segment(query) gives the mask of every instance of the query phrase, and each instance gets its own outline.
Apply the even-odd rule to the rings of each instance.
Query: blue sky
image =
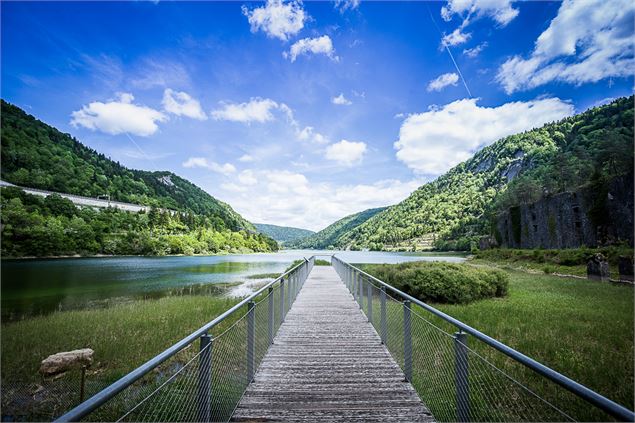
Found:
[[[634,91],[633,26],[635,7],[629,0],[513,3],[506,0],[454,0],[447,2],[283,2],[279,0],[264,2],[2,2],[2,97],[128,167],[152,170],[170,170],[190,180],[233,207],[251,221],[319,229],[350,213],[398,202],[415,189],[501,137],[552,121]]]

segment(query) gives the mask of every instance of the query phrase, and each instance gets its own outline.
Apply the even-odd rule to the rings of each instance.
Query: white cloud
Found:
[[[332,98],[331,101],[333,104],[340,105],[351,105],[352,103],[352,101],[351,101],[345,97],[343,93],[341,93],[337,96]]]
[[[329,145],[326,149],[325,156],[327,159],[335,161],[340,164],[347,166],[352,166],[361,162],[363,156],[367,149],[367,145],[363,142],[358,142],[345,140],[341,140],[340,142]]]
[[[207,118],[206,114],[204,113],[198,100],[194,99],[188,94],[184,92],[178,92],[168,88],[164,90],[164,93],[162,103],[165,111],[180,116],[184,116],[200,120],[206,120]]]
[[[439,108],[435,108],[423,113],[410,115],[401,125],[399,139],[394,145],[397,152],[397,158],[417,173],[431,175],[438,175],[472,156],[476,150],[503,137],[540,126],[545,123],[557,120],[573,114],[574,109],[572,105],[557,98],[546,98],[523,102],[510,102],[497,107],[482,107],[477,105],[477,99],[465,99],[456,101]]]
[[[452,33],[443,35],[441,43],[441,49],[445,46],[453,46],[465,43],[471,38],[471,33],[466,33],[462,32],[462,27],[455,29]]]
[[[128,93],[119,93],[118,99],[105,102],[92,102],[71,114],[71,124],[75,127],[81,126],[93,130],[97,130],[114,135],[128,133],[140,136],[148,136],[154,134],[158,129],[157,122],[163,122],[167,120],[167,116],[160,111],[144,106],[133,104],[134,96]]]
[[[242,10],[243,14],[247,17],[251,27],[251,32],[256,32],[260,30],[266,33],[269,38],[277,38],[284,41],[297,34],[303,27],[307,17],[300,1],[291,1],[286,3],[282,0],[267,0],[266,5],[250,10],[243,5]]]
[[[305,126],[302,130],[296,130],[296,134],[299,140],[304,141],[310,141],[319,144],[326,144],[330,142],[328,138],[321,134],[315,131],[313,127],[309,126]]]
[[[222,165],[215,162],[209,162],[206,158],[200,157],[189,157],[188,160],[182,163],[182,166],[188,168],[205,168],[210,170],[214,172],[222,174],[226,176],[230,175],[236,172],[235,166],[229,163],[222,164]]]
[[[212,117],[217,120],[225,120],[244,123],[257,122],[262,123],[274,120],[273,110],[280,109],[284,111],[290,110],[286,105],[278,103],[270,99],[251,98],[249,102],[239,103],[221,103],[222,107],[211,112]]]
[[[483,50],[488,46],[488,42],[484,42],[472,48],[463,50],[463,54],[470,58],[474,58],[478,56],[481,52]]]
[[[557,15],[536,41],[534,49],[529,58],[525,59],[515,55],[500,66],[496,79],[504,88],[507,93],[529,89],[554,81],[564,82],[578,85],[584,83],[595,82],[610,77],[625,77],[632,76],[635,65],[633,41],[633,21],[635,17],[635,3],[629,0],[617,0],[608,2],[601,0],[574,1],[566,0],[561,5]]]
[[[248,169],[239,173],[238,178],[238,180],[241,184],[251,186],[257,184],[258,180],[257,180],[253,171]]]
[[[335,8],[339,10],[341,14],[342,13],[348,10],[354,10],[358,8],[361,2],[361,0],[335,0]]]
[[[478,17],[487,16],[493,19],[501,26],[505,26],[511,22],[518,14],[518,10],[512,7],[512,0],[449,0],[447,5],[441,8],[441,14],[444,20],[450,21],[455,14],[462,15],[474,16]]]
[[[224,198],[242,215],[251,221],[308,228],[318,230],[347,215],[370,208],[394,204],[404,199],[420,185],[421,181],[414,180],[405,182],[394,180],[381,180],[374,183],[355,185],[345,185],[339,186],[328,183],[314,183],[301,173],[282,170],[259,170],[253,172],[258,184],[248,186],[237,183],[221,185],[221,188],[228,193]]]
[[[459,78],[458,73],[445,73],[430,81],[427,87],[427,91],[440,91],[444,88],[450,85],[456,86],[458,82]]]
[[[284,52],[283,56],[293,62],[301,55],[316,54],[324,54],[332,60],[337,62],[339,59],[335,54],[335,52],[331,38],[327,35],[315,38],[305,38],[295,42],[290,48],[289,52]]]
[[[254,160],[254,159],[251,155],[247,154],[243,154],[238,160],[238,161],[246,163],[255,161]]]

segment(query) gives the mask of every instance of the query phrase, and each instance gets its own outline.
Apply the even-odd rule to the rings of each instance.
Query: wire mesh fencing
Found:
[[[388,351],[404,372],[405,379],[412,383],[420,397],[438,421],[489,421],[493,422],[522,421],[611,421],[627,418],[633,413],[626,409],[611,408],[610,401],[596,393],[599,402],[605,401],[608,406],[600,406],[565,388],[552,377],[547,377],[472,335],[458,329],[453,322],[440,317],[443,313],[433,314],[430,307],[344,262],[334,257],[334,267],[376,330]],[[460,322],[461,327],[480,333]]]
[[[58,419],[64,421],[81,419],[87,421],[150,421],[159,422],[228,421],[257,370],[284,319],[310,272],[314,262],[312,257],[259,290],[222,315],[69,412]]]

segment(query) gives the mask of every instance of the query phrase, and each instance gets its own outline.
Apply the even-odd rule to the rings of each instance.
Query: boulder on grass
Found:
[[[51,355],[42,361],[40,367],[39,371],[43,376],[47,377],[62,373],[72,369],[80,368],[84,366],[88,367],[92,364],[94,351],[88,348],[64,352],[62,352]]]
[[[618,266],[619,270],[620,280],[624,281],[633,282],[634,280],[634,266],[633,257],[629,256],[620,256],[619,259]]]

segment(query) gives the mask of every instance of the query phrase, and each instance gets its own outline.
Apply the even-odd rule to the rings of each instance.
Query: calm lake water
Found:
[[[3,322],[11,321],[56,311],[109,306],[142,298],[157,298],[176,295],[226,295],[239,296],[248,295],[255,287],[273,279],[265,275],[283,272],[293,260],[321,253],[332,254],[334,251],[322,252],[311,250],[289,250],[276,253],[214,256],[160,257],[120,257],[26,260],[2,260],[1,265],[1,305]],[[337,253],[343,260],[354,263],[394,263],[421,260],[463,261],[465,257],[458,255],[342,251]]]

